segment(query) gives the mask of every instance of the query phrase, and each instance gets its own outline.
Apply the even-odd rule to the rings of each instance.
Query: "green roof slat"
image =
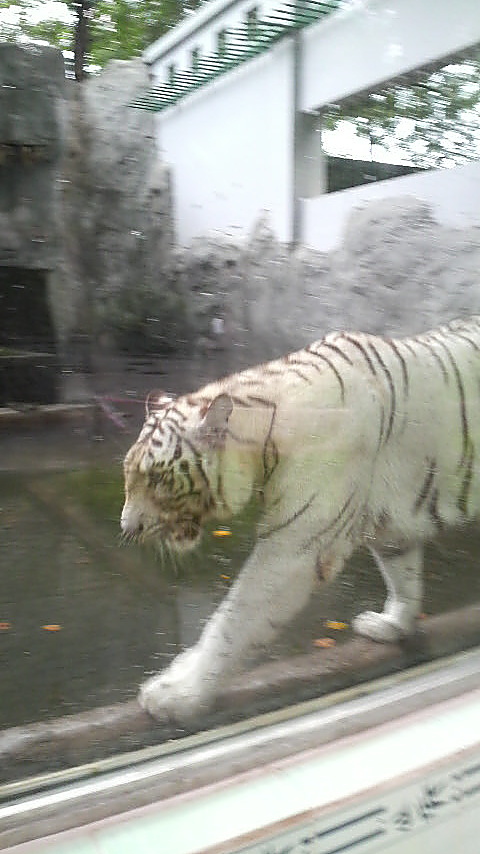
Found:
[[[221,74],[224,74],[270,48],[273,44],[294,30],[302,29],[337,10],[342,0],[298,0],[298,2],[286,2],[267,17],[256,21],[252,31],[247,24],[225,30],[226,40],[225,49],[222,55],[214,54],[198,57],[198,66],[190,70],[176,71],[174,83],[154,86],[143,95],[131,102],[129,106],[150,111],[159,112],[175,104],[190,93],[212,81]]]
[[[285,2],[284,6],[294,11],[303,13],[307,12],[316,14],[320,17],[330,14],[338,8],[338,3],[334,6],[325,6],[325,4],[313,2],[304,1],[299,4],[289,2]]]

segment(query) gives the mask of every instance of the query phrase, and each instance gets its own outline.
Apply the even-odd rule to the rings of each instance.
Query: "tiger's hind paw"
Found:
[[[372,611],[366,611],[356,616],[352,622],[353,629],[356,633],[377,642],[388,643],[394,643],[405,637],[409,632],[391,617],[384,613],[380,613]]]

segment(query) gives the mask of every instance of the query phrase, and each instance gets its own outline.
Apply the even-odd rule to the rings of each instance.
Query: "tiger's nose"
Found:
[[[125,505],[122,511],[120,523],[121,530],[124,534],[132,536],[141,534],[144,529],[144,525],[140,513],[135,511],[127,505]]]

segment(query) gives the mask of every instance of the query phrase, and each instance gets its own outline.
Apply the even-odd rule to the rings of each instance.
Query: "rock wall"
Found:
[[[290,252],[276,241],[265,220],[260,220],[249,241],[244,245],[201,240],[189,250],[177,251],[170,273],[190,293],[191,323],[196,332],[196,345],[200,352],[222,349],[230,370],[301,346],[333,329],[346,328],[399,335],[414,333],[455,317],[480,312],[480,226],[464,230],[446,227],[436,221],[428,205],[414,198],[400,197],[371,203],[363,209],[352,211],[341,246],[336,251],[324,254],[303,248]]]
[[[328,255],[302,248],[293,251],[277,242],[264,217],[258,221],[249,240],[240,243],[207,237],[188,248],[174,248],[174,209],[168,164],[162,164],[155,141],[154,114],[127,106],[149,84],[147,70],[140,60],[110,63],[103,72],[80,85],[68,80],[65,95],[63,78],[58,74],[59,52],[40,48],[35,97],[49,103],[51,122],[46,128],[42,109],[27,142],[22,112],[35,111],[26,75],[17,70],[17,84],[9,81],[11,49],[23,65],[23,48],[7,46],[2,59],[6,84],[0,91],[0,99],[17,98],[16,124],[6,126],[0,110],[0,158],[15,158],[18,182],[3,165],[3,202],[0,206],[0,261],[30,253],[24,264],[48,270],[49,297],[63,367],[89,369],[97,351],[187,354],[204,358],[216,375],[302,346],[331,329],[352,328],[398,334],[414,332],[459,315],[480,312],[480,228],[458,230],[439,224],[426,204],[408,197],[373,202],[361,210],[353,210],[340,248]],[[19,250],[11,223],[27,227],[29,238]],[[9,184],[16,204],[7,206]],[[41,214],[48,201],[52,216]],[[33,144],[33,163],[27,160]]]
[[[134,351],[194,354],[212,364],[212,372],[232,370],[304,345],[333,328],[354,328],[396,334],[412,333],[458,315],[480,311],[480,229],[458,230],[439,224],[426,204],[409,196],[374,202],[352,213],[340,249],[326,254],[300,247],[293,251],[277,241],[265,218],[260,218],[247,241],[235,243],[217,236],[196,241],[190,248],[173,248],[175,208],[167,164],[162,164],[155,142],[154,114],[126,106],[140,91],[148,88],[147,72],[140,61],[114,62],[83,87],[83,103],[73,103],[78,112],[70,159],[79,195],[71,211],[82,209],[86,222],[81,243],[91,243],[90,262],[80,278],[86,295],[86,318],[93,313],[97,339],[106,346]],[[83,189],[77,176],[87,175]],[[222,358],[211,359],[217,351]]]
[[[172,287],[167,291],[162,285],[162,271],[167,265],[172,242],[172,228],[169,174],[159,159],[154,139],[154,115],[128,107],[131,101],[149,86],[147,69],[141,61],[113,62],[103,72],[80,85],[65,79],[61,52],[52,48],[0,44],[0,314],[8,315],[7,344],[15,344],[18,339],[58,354],[62,368],[89,369],[98,349],[154,347],[160,350],[178,346],[185,320],[185,301]],[[34,297],[40,285],[44,291],[49,324],[41,320]],[[31,302],[15,298],[21,291],[32,297]],[[39,286],[33,283],[32,273],[38,271]]]
[[[172,242],[172,229],[169,173],[158,156],[154,139],[153,114],[128,107],[135,96],[148,87],[148,71],[139,59],[129,62],[115,61],[110,63],[103,72],[79,85],[70,81],[65,106],[66,155],[64,160],[61,190],[58,201],[62,216],[62,233],[65,250],[62,268],[64,318],[69,315],[66,303],[75,306],[67,334],[73,361],[85,362],[85,354],[99,347],[135,349],[142,346],[170,349],[177,340],[176,327],[178,314],[182,314],[179,296],[162,288],[162,270],[167,264]],[[158,316],[164,319],[160,325],[150,319]]]
[[[26,269],[51,270],[57,263],[59,250],[54,218],[53,202],[55,178],[61,146],[60,112],[59,107],[63,96],[64,84],[63,61],[60,52],[52,48],[27,48],[8,43],[0,43],[0,265]]]
[[[59,111],[64,85],[63,61],[60,53],[52,49],[25,48],[12,44],[0,44],[0,405],[19,401],[29,403],[53,402],[58,399],[60,387],[60,372],[54,314],[55,297],[51,274],[58,264],[61,251],[55,219],[55,183],[61,146]]]

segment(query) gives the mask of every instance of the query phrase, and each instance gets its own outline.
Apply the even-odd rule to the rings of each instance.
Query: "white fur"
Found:
[[[139,697],[142,706],[157,718],[190,719],[211,705],[224,679],[239,669],[252,650],[265,645],[307,603],[320,567],[327,580],[335,575],[358,546],[369,546],[385,579],[388,593],[383,613],[366,612],[355,619],[354,630],[376,641],[394,641],[414,631],[422,597],[422,543],[435,534],[438,523],[451,525],[479,515],[480,504],[479,473],[474,450],[480,446],[480,329],[478,317],[466,323],[457,322],[434,333],[390,344],[379,337],[333,335],[286,361],[274,362],[212,384],[197,392],[198,400],[219,399],[215,407],[215,436],[229,427],[221,447],[204,447],[203,464],[212,484],[222,478],[225,500],[216,507],[220,519],[240,510],[254,492],[261,494],[265,509],[258,530],[257,544],[226,598],[208,622],[197,644],[178,657],[165,671],[144,682]],[[121,527],[133,534],[139,522],[155,519],[156,508],[131,470],[141,471],[148,443],[143,432],[127,458],[127,492]],[[201,436],[194,394],[188,400],[180,398],[175,407],[187,417],[183,427],[186,435]],[[264,461],[267,439],[279,457],[271,475],[266,478]],[[227,398],[246,400],[246,406],[235,403],[231,414]],[[253,403],[254,395],[267,403]],[[335,369],[320,357],[323,352]],[[345,356],[335,355],[339,347]]]

